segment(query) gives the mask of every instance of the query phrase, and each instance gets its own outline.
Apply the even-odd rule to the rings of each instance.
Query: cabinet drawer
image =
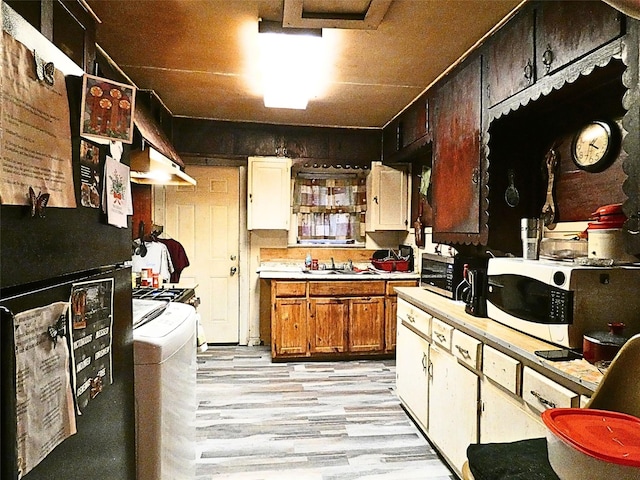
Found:
[[[306,296],[306,282],[282,282],[278,281],[280,282],[275,282],[274,288],[276,297],[287,297]]]
[[[544,376],[526,366],[523,372],[523,377],[522,398],[533,408],[541,412],[549,408],[575,408],[579,406],[579,395]]]
[[[481,341],[458,330],[454,330],[452,336],[452,352],[461,362],[476,370],[480,370],[482,355],[482,343]]]
[[[395,287],[414,287],[418,285],[418,280],[409,280],[403,281],[398,280],[394,281],[387,281],[386,286],[386,296],[396,296]]]
[[[434,343],[436,343],[445,349],[451,351],[452,340],[452,336],[454,328],[450,325],[434,317],[432,321],[432,339]]]
[[[398,299],[397,308],[397,316],[399,320],[421,332],[426,339],[431,339],[431,326],[432,316],[415,306],[401,299]]]
[[[522,364],[517,360],[489,346],[485,345],[483,351],[483,359],[482,370],[485,375],[513,394],[520,395],[520,390],[522,370]]]
[[[309,296],[333,296],[337,297],[354,296],[383,296],[385,293],[385,280],[379,281],[313,281],[309,282]]]

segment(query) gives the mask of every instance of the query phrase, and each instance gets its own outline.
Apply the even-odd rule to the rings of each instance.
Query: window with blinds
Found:
[[[326,175],[297,173],[294,183],[293,211],[297,218],[297,233],[298,243],[327,243],[346,244],[363,243],[365,239],[366,189],[366,176],[362,174],[346,174]]]

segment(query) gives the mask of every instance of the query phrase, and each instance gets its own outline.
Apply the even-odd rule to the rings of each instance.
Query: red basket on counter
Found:
[[[409,259],[401,257],[392,250],[377,250],[373,255],[371,262],[375,269],[391,272],[409,272]]]

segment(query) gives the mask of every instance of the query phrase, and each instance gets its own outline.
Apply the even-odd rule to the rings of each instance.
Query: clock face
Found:
[[[612,129],[608,123],[596,121],[588,124],[581,129],[574,138],[573,147],[573,160],[578,167],[585,170],[594,172],[604,169],[608,164],[615,152],[613,148],[614,139]]]

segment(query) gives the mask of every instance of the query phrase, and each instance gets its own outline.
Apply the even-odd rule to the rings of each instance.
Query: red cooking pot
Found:
[[[622,334],[626,324],[620,322],[608,323],[609,331],[602,331],[590,332],[583,335],[583,358],[593,364],[599,361],[611,361],[622,347],[628,338]]]

